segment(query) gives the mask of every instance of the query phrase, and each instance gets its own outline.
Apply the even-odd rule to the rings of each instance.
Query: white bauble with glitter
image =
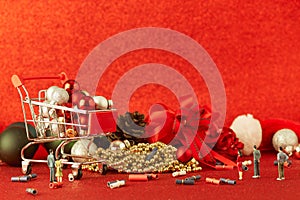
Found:
[[[253,118],[253,115],[249,114],[245,115],[241,115],[234,119],[233,123],[230,127],[236,134],[237,138],[243,143],[244,143],[243,154],[246,155],[251,155],[253,152],[253,147],[255,144],[258,148],[260,146],[262,139],[262,130],[260,122],[257,119]]]
[[[91,141],[86,139],[83,139],[78,141],[72,146],[71,150],[71,154],[75,156],[71,158],[76,162],[81,162],[79,163],[86,162],[89,160],[86,158],[77,158],[76,156],[80,156],[84,157],[91,156],[95,155],[97,148],[96,144],[92,142]]]
[[[57,88],[60,88],[57,86],[52,86],[48,88],[46,92],[46,100],[50,102],[52,97],[52,95]]]
[[[298,144],[298,138],[295,132],[289,129],[280,129],[282,130],[278,130],[273,136],[272,141],[273,147],[277,152],[280,146],[284,149],[289,148],[289,146],[293,147],[293,148],[297,146]]]
[[[69,98],[69,94],[68,93],[65,89],[61,88],[56,88],[53,92],[51,98],[51,102],[56,104],[61,105],[68,102]]]
[[[56,119],[52,119],[50,123],[49,122],[49,127],[51,134],[51,135],[55,136],[60,135],[60,137],[63,137],[64,129],[63,122],[64,124],[64,118],[62,117],[60,117]]]
[[[49,111],[50,110],[49,107],[44,106],[40,106],[40,114],[41,116],[46,118],[50,118]],[[50,101],[46,100],[42,102],[45,104],[50,104]]]

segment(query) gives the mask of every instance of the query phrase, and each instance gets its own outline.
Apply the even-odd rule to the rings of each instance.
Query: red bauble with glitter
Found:
[[[79,90],[79,91],[74,92],[71,96],[72,101],[71,101],[73,105],[78,105],[80,100],[85,96],[85,94]]]
[[[176,154],[177,159],[181,162],[185,163],[191,160],[193,156],[192,155],[192,151],[186,147],[184,146],[182,146],[178,148]]]
[[[80,86],[78,82],[74,80],[68,80],[63,84],[63,88],[68,92],[69,96],[69,101],[67,102],[72,103],[74,101],[73,98],[74,93],[78,92],[79,90],[80,92]]]
[[[74,93],[76,91],[80,90],[80,86],[78,82],[74,80],[68,80],[63,84],[63,88],[70,94]]]
[[[88,125],[88,121],[89,119],[88,115],[84,114],[83,114],[79,116],[79,121],[81,125]],[[84,130],[88,128],[86,127],[80,127]]]

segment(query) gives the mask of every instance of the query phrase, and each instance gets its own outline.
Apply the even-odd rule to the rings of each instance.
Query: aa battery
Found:
[[[36,195],[38,192],[36,189],[32,188],[26,188],[26,192],[32,194],[32,195]]]
[[[178,172],[173,172],[172,175],[174,177],[185,175],[186,175],[186,171],[176,171]]]
[[[132,181],[147,181],[153,179],[158,179],[158,175],[156,174],[130,174],[129,176],[129,180]]]
[[[287,168],[291,167],[292,163],[292,161],[290,160],[286,160],[288,161],[284,162],[284,167],[289,167]],[[274,163],[275,166],[279,165],[278,164],[278,160],[275,160]]]
[[[125,184],[125,180],[115,180],[117,181],[113,181],[107,182],[107,186],[111,188],[111,189],[116,188],[122,186],[126,185]]]
[[[68,177],[69,182],[73,182],[74,180],[74,176],[71,172],[70,174],[69,172]]]
[[[220,180],[213,178],[207,178],[204,180],[208,183],[210,183],[218,185],[220,184]]]
[[[223,184],[235,185],[236,183],[236,181],[234,180],[232,180],[224,178],[220,178],[220,182]]]
[[[37,174],[30,174],[26,176],[30,177],[28,178],[31,179],[38,177],[37,176]]]
[[[175,182],[176,184],[189,185],[194,185],[195,183],[195,181],[191,179],[185,179],[179,180],[178,178]]]
[[[252,161],[250,160],[245,160],[247,161],[243,161],[242,164],[247,166],[252,164]]]
[[[62,187],[62,183],[58,182],[52,182],[49,184],[49,188],[53,189],[54,188],[61,188]]]
[[[201,179],[201,176],[199,175],[195,175],[197,176],[193,176],[185,178],[185,180],[197,180]]]
[[[28,176],[21,176],[17,177],[11,177],[11,181],[14,182],[26,182],[30,179],[29,178]]]
[[[32,178],[36,178],[37,176],[37,174],[28,174],[30,175],[26,175],[17,177],[11,177],[11,181],[14,182],[26,182],[32,179]]]
[[[242,170],[244,171],[248,171],[249,168],[247,167],[249,166],[243,165],[242,166]]]

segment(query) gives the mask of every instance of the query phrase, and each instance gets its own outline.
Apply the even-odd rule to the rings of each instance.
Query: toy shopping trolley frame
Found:
[[[114,119],[116,115],[116,109],[104,110],[83,110],[76,107],[72,108],[60,105],[56,105],[47,101],[46,94],[47,90],[39,90],[37,98],[31,98],[23,82],[25,81],[45,79],[58,79],[63,83],[68,80],[67,75],[63,72],[55,76],[22,78],[17,75],[13,75],[11,78],[12,83],[19,93],[25,125],[26,132],[29,143],[24,146],[21,151],[22,165],[22,172],[25,174],[31,174],[31,162],[47,163],[47,160],[31,159],[25,158],[24,152],[28,148],[33,145],[57,141],[62,141],[55,150],[55,159],[61,158],[64,165],[71,165],[72,171],[71,177],[75,179],[80,179],[82,175],[81,165],[86,164],[97,163],[103,172],[107,169],[102,160],[99,160],[91,155],[83,156],[68,154],[64,152],[64,147],[69,143],[73,141],[77,141],[82,139],[86,139],[90,141],[86,148],[88,149],[92,143],[94,138],[101,135],[105,135],[116,131],[116,123]],[[35,127],[37,137],[33,137],[30,133],[28,125],[31,124]],[[84,115],[88,119],[86,124],[80,123],[80,116]],[[71,161],[70,158],[80,160],[84,159],[84,161],[80,162]]]

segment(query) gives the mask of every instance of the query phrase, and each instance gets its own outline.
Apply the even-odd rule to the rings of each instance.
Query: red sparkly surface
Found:
[[[299,177],[300,173],[300,160],[293,160],[292,168],[285,168],[285,174],[286,180],[282,181],[277,181],[277,166],[272,165],[277,154],[267,152],[263,152],[261,163],[261,179],[252,179],[253,171],[253,165],[250,165],[248,171],[244,172],[243,181],[237,181],[238,175],[237,170],[224,170],[216,171],[211,169],[205,168],[201,172],[187,174],[187,175],[174,178],[170,173],[158,174],[158,179],[145,182],[129,181],[128,174],[122,174],[110,171],[107,175],[101,175],[95,172],[83,171],[83,176],[81,180],[77,180],[73,182],[69,182],[67,178],[70,169],[68,168],[63,171],[63,184],[62,188],[54,189],[49,189],[49,170],[46,164],[41,164],[33,163],[33,173],[37,173],[37,178],[25,183],[9,181],[11,177],[20,175],[20,168],[16,168],[3,165],[0,166],[0,174],[2,181],[0,182],[1,194],[1,199],[92,199],[185,199],[216,199],[220,198],[225,199],[275,199],[279,197],[287,199],[298,199],[300,195],[298,188],[300,181]],[[226,178],[236,180],[236,185],[215,185],[204,182],[206,177],[219,179],[220,178]],[[198,174],[202,176],[200,180],[193,185],[176,185],[174,180],[184,178]],[[125,180],[127,184],[123,187],[113,189],[107,188],[107,182],[115,180]],[[35,188],[39,193],[35,196],[25,192],[26,188]],[[244,159],[252,159],[252,157],[248,157]]]
[[[1,70],[0,93],[0,131],[13,122],[23,120],[18,95],[11,83],[10,79],[13,74],[31,76],[55,74],[63,70],[72,78],[76,77],[77,71],[88,54],[99,44],[113,35],[128,30],[141,27],[159,27],[172,29],[187,35],[203,46],[215,62],[221,74],[225,87],[227,99],[227,105],[226,124],[230,124],[237,115],[251,113],[259,119],[274,118],[280,118],[299,121],[300,117],[300,109],[299,105],[300,91],[299,83],[300,77],[300,44],[300,4],[298,0],[269,0],[257,2],[231,0],[205,1],[183,1],[137,0],[90,1],[79,0],[75,1],[0,1],[0,66]],[[195,90],[199,100],[200,104],[210,104],[210,99],[206,86],[201,77],[186,60],[170,53],[157,50],[139,50],[123,55],[110,65],[99,82],[97,93],[109,98],[116,83],[126,71],[136,66],[147,63],[160,63],[175,68],[187,79]],[[147,85],[139,88],[132,96],[129,107],[131,111],[137,110],[146,114],[151,105],[158,102],[164,103],[173,109],[177,109],[178,104],[174,95],[164,87],[153,85]],[[54,83],[35,83],[27,89],[35,95],[37,89],[46,89]]]
[[[186,34],[204,47],[217,65],[225,86],[227,102],[226,124],[229,125],[235,117],[241,114],[250,113],[259,119],[280,118],[299,122],[300,118],[299,100],[300,96],[300,2],[296,0],[269,0],[256,2],[232,0],[203,1],[157,0],[137,0],[87,1],[83,0],[69,1],[40,1],[0,1],[0,68],[1,74],[0,89],[0,131],[4,130],[11,123],[23,120],[19,98],[9,79],[14,74],[28,76],[51,75],[64,71],[72,78],[76,77],[77,71],[88,54],[99,44],[113,35],[130,29],[142,27],[157,27],[168,28]],[[111,190],[106,187],[106,182],[115,179],[126,179],[127,175],[109,174],[103,177],[97,174],[85,173],[82,180],[74,183],[64,182],[63,188],[52,191],[47,186],[47,167],[38,164],[35,170],[40,176],[29,183],[10,183],[10,177],[19,174],[20,168],[12,168],[4,165],[0,166],[1,182],[1,194],[9,199],[30,198],[42,199],[89,198],[119,199],[124,197],[132,199],[150,198],[155,199],[182,199],[215,198],[236,199],[240,198],[257,199],[257,197],[269,199],[282,198],[293,199],[300,196],[297,187],[299,183],[299,161],[295,161],[294,167],[286,171],[287,181],[275,182],[276,170],[272,164],[275,156],[268,156],[262,164],[263,177],[259,180],[251,180],[251,171],[245,174],[245,181],[239,183],[235,186],[218,186],[205,184],[201,182],[195,186],[176,186],[170,175],[162,175],[159,180],[146,183],[129,183],[125,187]],[[111,64],[99,82],[97,93],[109,98],[116,83],[124,73],[136,66],[147,63],[160,63],[175,68],[188,80],[195,91],[201,104],[210,104],[210,97],[204,82],[189,63],[184,59],[167,52],[156,50],[139,50],[123,55]],[[176,110],[178,106],[175,96],[165,88],[154,84],[141,87],[135,91],[129,104],[130,111],[139,111],[146,114],[151,105],[158,102],[163,103]],[[223,177],[236,178],[236,171],[202,171],[202,176]],[[55,83],[50,81],[46,83],[37,82],[27,87],[32,94],[37,94],[38,90],[47,88]],[[39,195],[35,197],[25,193],[26,186],[38,188]]]

